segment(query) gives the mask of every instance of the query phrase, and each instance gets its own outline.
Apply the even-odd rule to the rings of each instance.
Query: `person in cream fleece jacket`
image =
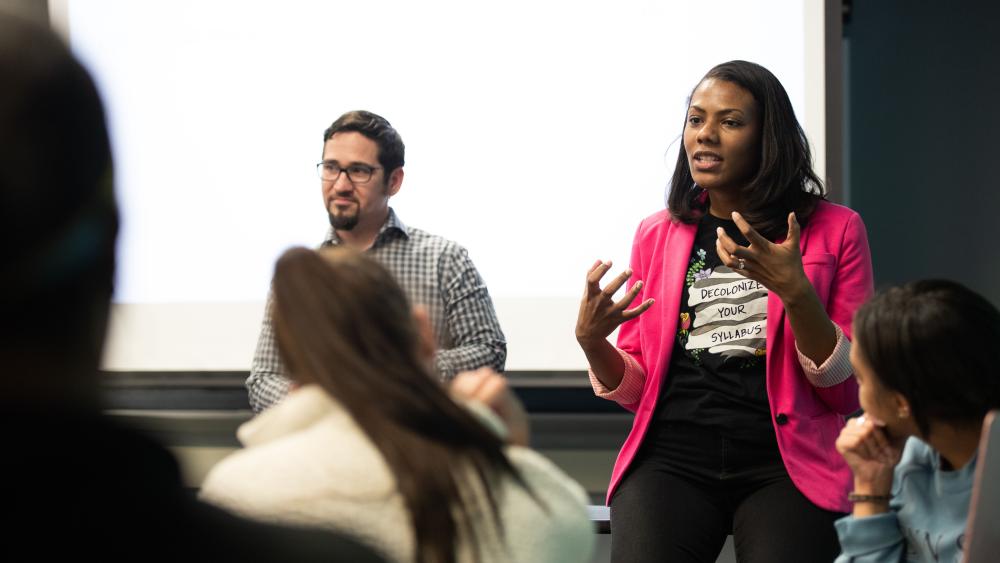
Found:
[[[528,447],[526,415],[500,376],[487,369],[461,374],[447,390],[434,380],[428,367],[434,351],[426,316],[418,310],[412,314],[402,292],[383,268],[361,254],[340,249],[317,252],[296,248],[279,259],[274,282],[278,343],[298,385],[285,400],[243,425],[237,434],[245,448],[219,463],[204,481],[200,497],[240,514],[261,520],[329,527],[349,534],[374,547],[392,562],[584,562],[592,555],[594,540],[585,490],[548,460]],[[318,299],[332,290],[344,294],[339,299]]]

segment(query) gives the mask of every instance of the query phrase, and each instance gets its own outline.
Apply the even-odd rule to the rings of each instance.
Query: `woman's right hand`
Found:
[[[890,442],[883,429],[883,424],[869,417],[863,415],[849,421],[844,427],[835,444],[838,451],[844,458],[854,475],[855,492],[864,494],[887,495],[891,490],[894,469],[901,457],[901,449]]]
[[[578,342],[585,351],[591,348],[596,344],[603,341],[622,323],[638,316],[647,310],[655,302],[651,297],[634,308],[627,309],[628,305],[634,300],[644,286],[642,281],[637,281],[621,300],[614,302],[613,295],[632,276],[632,271],[628,269],[622,272],[602,289],[598,283],[612,266],[611,262],[596,261],[592,266],[587,275],[584,295],[581,301],[576,328],[576,337]]]

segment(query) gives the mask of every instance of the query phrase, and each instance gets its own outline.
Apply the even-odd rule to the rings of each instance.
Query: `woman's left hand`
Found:
[[[459,373],[448,386],[453,397],[460,400],[480,402],[495,412],[507,427],[508,432],[507,443],[514,445],[529,447],[530,430],[527,415],[521,403],[510,389],[505,378],[487,367],[475,370]]]
[[[718,255],[724,264],[747,278],[757,281],[784,300],[791,299],[810,289],[810,283],[805,275],[799,246],[800,228],[793,212],[788,215],[788,233],[786,239],[779,244],[772,243],[761,235],[737,212],[733,212],[732,217],[737,227],[750,243],[748,247],[741,246],[725,233],[724,229],[718,227],[716,248]]]

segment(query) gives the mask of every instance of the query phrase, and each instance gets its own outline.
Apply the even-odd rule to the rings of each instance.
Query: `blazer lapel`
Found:
[[[650,362],[650,364],[658,366],[658,373],[652,374],[647,373],[647,379],[652,381],[652,397],[658,397],[663,378],[662,376],[671,359],[677,327],[681,296],[689,260],[697,230],[697,224],[686,224],[677,221],[668,229],[666,239],[661,249],[662,265],[662,295],[659,343],[661,362]],[[649,401],[649,408],[653,409],[656,401]]]

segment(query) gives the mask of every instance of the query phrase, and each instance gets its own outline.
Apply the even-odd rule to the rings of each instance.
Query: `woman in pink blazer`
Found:
[[[616,562],[663,561],[714,562],[728,534],[733,534],[740,562],[829,562],[840,552],[832,522],[849,509],[850,471],[833,447],[846,415],[858,410],[857,388],[849,363],[851,316],[872,292],[872,271],[864,224],[854,211],[825,201],[822,183],[812,170],[809,146],[781,83],[764,67],[743,61],[731,61],[712,68],[691,93],[680,152],[671,182],[667,208],[641,221],[634,240],[630,268],[600,287],[610,263],[596,262],[589,272],[575,334],[589,361],[594,392],[636,413],[634,423],[615,464],[607,499],[612,511],[612,560]],[[617,303],[611,296],[631,278],[626,295]],[[620,325],[617,347],[606,339]]]

